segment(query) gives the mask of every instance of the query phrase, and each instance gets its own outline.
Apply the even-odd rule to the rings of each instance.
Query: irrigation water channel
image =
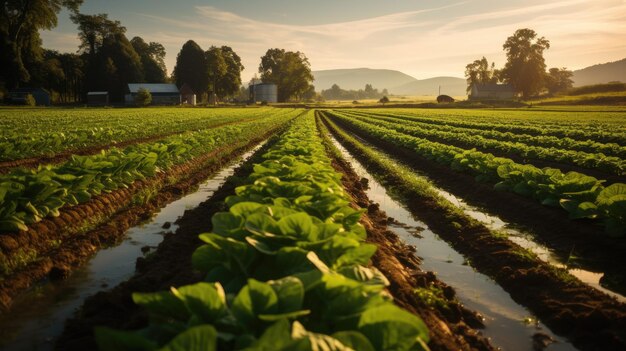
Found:
[[[485,319],[485,329],[481,332],[491,339],[494,346],[507,350],[533,350],[533,336],[539,333],[550,337],[555,340],[544,349],[554,351],[577,350],[567,340],[554,334],[525,308],[513,301],[509,294],[490,278],[476,271],[466,263],[465,258],[429,229],[426,224],[414,218],[411,213],[391,197],[386,190],[337,140],[333,139],[333,143],[341,152],[344,158],[349,161],[358,176],[369,180],[369,188],[366,193],[370,200],[379,204],[379,208],[401,225],[390,225],[389,229],[399,236],[405,243],[416,247],[418,256],[422,258],[421,269],[435,272],[438,278],[455,289],[459,300],[470,309],[479,312]],[[420,235],[415,235],[416,230]]]
[[[129,229],[124,240],[120,245],[100,250],[88,263],[73,272],[68,279],[56,282],[45,282],[25,294],[16,301],[11,311],[0,318],[0,350],[53,350],[55,339],[62,333],[65,321],[82,305],[86,298],[102,290],[113,287],[130,278],[135,272],[136,258],[144,256],[143,247],[155,248],[163,239],[165,232],[176,232],[177,225],[173,224],[167,230],[163,229],[164,224],[173,223],[188,209],[194,208],[211,197],[240,164],[252,156],[264,143],[262,143],[236,160],[229,163],[217,173],[199,185],[198,190],[170,203],[164,207],[147,222]]]

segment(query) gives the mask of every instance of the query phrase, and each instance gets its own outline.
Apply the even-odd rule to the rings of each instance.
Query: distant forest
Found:
[[[378,99],[384,96],[389,95],[387,89],[383,89],[381,93],[377,89],[373,88],[371,84],[366,84],[364,89],[354,90],[345,90],[340,88],[337,84],[333,84],[331,88],[326,90],[322,90],[320,94],[324,100],[350,100],[373,99]]]

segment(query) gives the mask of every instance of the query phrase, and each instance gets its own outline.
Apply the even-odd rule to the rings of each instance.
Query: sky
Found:
[[[302,51],[308,58],[313,70],[363,67],[398,70],[419,79],[441,76],[463,77],[465,65],[484,56],[499,68],[507,61],[501,45],[519,28],[530,28],[550,41],[550,49],[544,53],[548,67],[566,67],[574,70],[596,64],[620,60],[626,57],[626,0],[411,0],[376,1],[368,0],[266,0],[262,1],[242,0],[167,0],[85,0],[79,11],[86,14],[107,13],[110,19],[119,20],[127,29],[127,37],[141,36],[145,41],[156,41],[166,46],[168,75],[173,70],[178,52],[187,40],[193,39],[205,50],[212,46],[229,45],[240,56],[245,67],[241,77],[245,83],[257,74],[261,56],[270,48],[280,48],[290,51]],[[76,52],[78,47],[77,29],[66,11],[59,13],[59,24],[54,30],[41,32],[44,47],[65,52]]]

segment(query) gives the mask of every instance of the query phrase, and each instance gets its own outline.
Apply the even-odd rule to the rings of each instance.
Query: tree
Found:
[[[383,96],[379,101],[379,103],[382,103],[384,105],[390,101],[388,97],[387,96]]]
[[[228,46],[221,46],[221,52],[227,67],[225,74],[219,79],[217,87],[217,95],[222,98],[237,94],[242,83],[241,78],[241,71],[245,70],[241,62],[241,58]]]
[[[141,59],[135,51],[124,33],[118,32],[111,36],[105,38],[100,56],[112,61],[115,68],[115,75],[107,77],[104,80],[110,82],[110,86],[109,90],[112,101],[123,101],[128,83],[144,82],[143,68],[141,63]]]
[[[123,99],[127,83],[132,81],[139,82],[143,79],[143,69],[141,65],[141,60],[124,34],[126,30],[119,21],[109,20],[107,14],[100,14],[90,15],[75,13],[70,17],[78,26],[81,43],[79,47],[85,61],[84,75],[85,91],[103,90],[110,91],[112,101],[119,101]]]
[[[265,55],[261,57],[261,62],[259,68],[263,82],[276,84],[278,92],[278,101],[283,102],[292,99],[299,100],[308,89],[313,80],[309,62],[304,53],[287,51],[283,49],[268,49]]]
[[[39,29],[51,29],[57,26],[57,15],[63,7],[76,12],[83,0],[4,0],[0,6],[0,64],[3,68],[0,74],[0,80],[6,83],[7,88],[11,89],[29,81],[31,77],[29,71],[32,67],[28,65],[41,57],[41,41],[39,35]]]
[[[164,47],[160,43],[154,42],[147,43],[140,37],[137,36],[132,38],[130,42],[138,56],[139,55],[143,69],[144,80],[148,83],[163,83],[167,81],[167,72],[164,60],[166,52]]]
[[[209,81],[208,66],[205,53],[200,47],[199,45],[192,40],[188,40],[183,46],[178,54],[175,68],[173,74],[175,82],[179,87],[186,83],[190,86],[195,93],[199,96],[207,92],[209,85]]]
[[[220,83],[227,72],[227,65],[220,48],[212,46],[205,52],[208,69],[208,90],[211,96],[215,93],[217,95],[218,88],[218,84]]]
[[[468,94],[471,90],[473,85],[476,84],[497,83],[498,79],[496,75],[495,63],[489,64],[488,60],[483,56],[482,59],[473,61],[471,64],[466,65],[465,76],[468,84],[467,89]]]
[[[551,95],[560,92],[573,88],[573,80],[570,78],[573,76],[573,72],[564,68],[550,68],[546,77],[546,87]]]
[[[502,71],[502,75],[505,81],[513,85],[517,91],[521,93],[524,98],[528,98],[538,93],[544,86],[544,82],[546,67],[543,52],[550,47],[549,41],[543,37],[538,37],[537,33],[533,30],[525,28],[517,30],[513,36],[508,37],[502,48],[506,51],[507,63]]]
[[[136,105],[141,106],[145,106],[149,105],[152,101],[152,96],[150,92],[150,91],[145,88],[140,88],[138,90],[134,100]]]

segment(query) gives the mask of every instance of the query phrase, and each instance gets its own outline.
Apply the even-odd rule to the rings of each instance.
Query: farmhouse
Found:
[[[144,88],[150,92],[152,96],[152,104],[159,105],[176,105],[181,103],[181,95],[175,84],[153,83],[130,83],[128,86],[128,92],[125,96],[125,100],[126,104],[134,104],[135,98],[139,89]]]
[[[509,84],[501,84],[490,83],[486,84],[473,84],[469,98],[471,100],[509,100],[515,98],[515,90],[513,86]]]
[[[10,103],[21,104],[25,104],[27,96],[30,95],[34,98],[36,105],[49,106],[51,102],[50,95],[48,91],[42,88],[18,88],[13,90],[8,93],[7,98]]]
[[[255,102],[253,103],[260,102],[277,103],[277,85],[268,83],[260,83],[258,84],[253,84],[249,86],[249,93],[250,101]]]

